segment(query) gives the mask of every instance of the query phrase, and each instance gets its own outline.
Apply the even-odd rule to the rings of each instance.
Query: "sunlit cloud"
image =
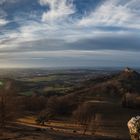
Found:
[[[78,24],[82,26],[115,26],[127,28],[135,28],[140,29],[140,19],[139,21],[140,16],[140,12],[139,1],[137,0],[127,0],[121,1],[123,0],[107,0],[109,1],[104,1],[96,10],[91,12],[89,15],[85,15],[82,19],[83,20],[80,20]]]
[[[48,11],[43,13],[42,17],[42,21],[46,22],[47,23],[55,24],[56,21],[57,23],[63,20],[65,20],[71,15],[75,13],[74,5],[73,5],[72,1],[62,0],[40,0],[40,4],[44,6],[44,5],[48,5],[49,6],[49,10]]]
[[[3,26],[7,24],[8,22],[8,21],[4,19],[0,19],[0,26]]]

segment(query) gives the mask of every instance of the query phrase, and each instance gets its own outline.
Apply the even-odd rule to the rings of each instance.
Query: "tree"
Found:
[[[14,97],[15,93],[15,89],[17,89],[12,85],[11,81],[4,81],[2,85],[1,83],[0,90],[0,129],[3,129],[6,125],[9,122],[13,120],[17,117],[17,101],[15,95]]]
[[[95,117],[94,108],[94,106],[92,104],[88,103],[83,103],[83,104],[79,106],[77,110],[74,111],[73,115],[75,120],[82,125],[83,125],[84,130],[83,134],[85,134],[87,130],[89,125]]]
[[[27,96],[23,97],[22,96],[21,102],[23,106],[23,110],[37,112],[39,112],[45,109],[47,101],[47,99],[43,96],[35,95],[31,95],[33,96],[28,97],[30,96],[26,97]]]
[[[127,106],[127,102],[126,93],[122,98],[121,105],[122,103],[122,107],[126,107]]]
[[[45,122],[47,122],[54,117],[52,116],[54,115],[50,114],[48,113],[50,112],[42,111],[37,118],[36,121],[37,124],[45,125]]]
[[[67,116],[72,115],[72,113],[76,105],[76,101],[74,97],[70,95],[67,95],[62,97],[53,96],[55,97],[50,97],[47,102],[46,108],[43,110],[41,112],[37,118],[36,121],[38,124],[42,124],[43,125],[50,120],[58,117],[62,117],[63,115],[63,117]]]
[[[48,102],[47,103],[46,111],[50,113],[48,114],[52,114],[54,116],[66,116],[71,115],[76,105],[76,102],[74,98],[72,97],[74,96],[67,95],[66,96],[58,97],[53,97],[49,98]]]

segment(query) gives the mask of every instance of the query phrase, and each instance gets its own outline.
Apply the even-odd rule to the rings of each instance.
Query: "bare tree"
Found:
[[[92,104],[88,103],[82,103],[84,104],[80,105],[76,111],[74,111],[73,115],[75,120],[82,125],[83,125],[84,130],[83,134],[85,134],[88,128],[88,127],[92,121],[95,117],[94,108]]]
[[[48,102],[47,103],[46,111],[50,113],[48,114],[52,114],[54,116],[67,116],[71,115],[76,105],[74,104],[76,104],[74,98],[73,100],[73,96],[67,95],[68,96],[58,97],[53,97],[49,98]]]
[[[15,96],[14,95],[15,91],[15,87],[12,85],[11,81],[5,81],[2,85],[1,83],[0,90],[0,129],[4,128],[8,122],[9,122],[16,118],[17,116],[16,111],[17,113],[17,101]]]

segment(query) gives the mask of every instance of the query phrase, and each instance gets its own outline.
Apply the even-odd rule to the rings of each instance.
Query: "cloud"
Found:
[[[94,51],[96,50],[91,51],[83,50],[63,50],[59,51],[46,51],[48,52],[40,51],[25,52],[15,53],[15,52],[8,54],[10,53],[1,53],[0,56],[0,63],[2,63],[4,64],[5,62],[9,64],[8,67],[11,67],[11,63],[15,65],[13,66],[28,67],[74,67],[92,66],[90,67],[99,66],[124,66],[137,66],[137,64],[139,61],[138,57],[139,59],[140,52],[123,51],[105,50],[101,50]]]
[[[47,10],[47,11],[43,13],[42,17],[42,21],[47,22],[45,23],[50,23],[54,24],[52,23],[57,22],[59,21],[59,22],[66,19],[67,18],[71,15],[75,13],[75,11],[72,1],[64,0],[40,0],[40,4],[43,6],[46,5],[44,6],[49,6],[49,10]]]
[[[0,5],[4,4],[5,3],[14,3],[18,1],[19,0],[0,0]]]
[[[4,19],[0,19],[0,26],[3,26],[7,24],[8,22],[8,21]]]
[[[2,5],[7,2],[12,3],[16,1],[17,0],[11,0],[10,2],[7,0],[0,0],[0,27],[5,25],[9,23],[10,22],[6,19],[7,15],[7,12],[4,10]]]
[[[98,4],[91,9],[92,5],[90,8],[82,9],[86,13],[81,16],[81,12],[77,10],[83,8],[81,7],[77,8],[82,0],[36,0],[37,5],[33,5],[30,13],[26,12],[26,8],[22,7],[14,12],[14,14],[9,16],[9,11],[1,7],[0,14],[0,57],[11,62],[11,60],[20,63],[26,61],[26,65],[28,60],[31,65],[31,59],[34,64],[37,65],[35,60],[38,60],[38,63],[50,63],[53,59],[53,64],[57,65],[56,61],[61,58],[61,61],[66,58],[65,64],[79,64],[84,62],[91,65],[93,61],[97,61],[96,63],[100,61],[104,62],[104,58],[107,61],[112,60],[113,62],[117,61],[121,63],[121,59],[128,58],[129,61],[129,54],[133,63],[136,56],[134,52],[138,51],[139,53],[140,49],[139,45],[140,43],[140,8],[138,0],[100,0],[99,4],[97,0],[96,0]],[[86,0],[87,8],[90,4],[89,1],[93,3],[96,2],[91,0]],[[12,7],[8,4],[8,9],[12,12],[14,5],[13,3]],[[5,2],[5,5],[10,2],[7,0],[3,0],[1,4]],[[21,4],[20,0],[16,4],[17,8]],[[28,0],[25,0],[24,3],[25,7],[28,4]],[[120,52],[123,57],[116,58]],[[33,0],[32,0],[30,4],[35,4]],[[132,54],[124,52],[132,51]],[[37,7],[41,9],[33,9]],[[78,6],[74,4],[79,4]],[[114,57],[111,55],[113,53]],[[125,54],[125,57],[122,55]],[[31,8],[30,6],[27,8]]]
[[[5,0],[1,0],[0,2],[0,6],[1,5],[7,1]]]
[[[140,46],[139,48],[140,40],[140,36],[137,36],[136,38],[135,34],[118,34],[111,33],[107,34],[95,34],[97,35],[91,38],[87,37],[89,38],[78,39],[77,41],[72,42],[68,42],[63,38],[55,38],[57,39],[52,38],[40,39],[38,40],[24,41],[28,39],[20,38],[14,38],[14,34],[12,39],[9,38],[1,40],[0,45],[0,53],[10,53],[15,52],[17,53],[24,52],[26,53],[36,51],[45,51],[43,52],[54,51],[73,50],[73,51],[76,50],[95,51],[93,50],[100,51],[104,50],[121,51],[130,51],[134,52],[136,51],[140,51]]]
[[[3,26],[7,24],[9,22],[5,19],[7,15],[7,14],[3,9],[0,9],[0,26]],[[1,1],[0,4],[1,5],[3,1]]]
[[[34,20],[30,18],[28,20],[25,13],[25,17],[18,16],[14,17],[14,21],[18,24],[19,28],[15,28],[11,31],[7,30],[3,33],[3,38],[9,38],[10,42],[10,45],[13,44],[13,46],[21,46],[20,44],[24,42],[39,40],[45,39],[48,40],[57,39],[64,40],[69,43],[73,42],[77,42],[79,40],[84,40],[92,38],[96,40],[96,36],[100,36],[101,39],[103,35],[104,36],[108,36],[109,32],[113,36],[124,34],[137,33],[133,36],[137,36],[139,27],[138,13],[139,11],[138,0],[127,0],[120,1],[122,0],[116,0],[112,1],[112,0],[105,1],[99,4],[91,13],[87,13],[82,19],[70,15],[76,14],[77,10],[72,0],[39,0],[39,3],[41,6],[46,8],[41,15],[43,23],[38,16],[34,16],[38,19]],[[137,29],[130,29],[130,26]],[[2,23],[8,23],[3,21]],[[56,45],[61,45],[60,43]],[[132,22],[132,24],[129,23]]]
[[[101,5],[96,8],[96,10],[92,11],[90,14],[86,15],[78,22],[79,26],[113,26],[124,27],[135,28],[140,29],[140,11],[139,0],[107,0],[109,1],[104,1]]]

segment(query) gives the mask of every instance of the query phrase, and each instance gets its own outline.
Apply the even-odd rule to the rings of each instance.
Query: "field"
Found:
[[[18,70],[16,73],[16,70],[13,70],[13,74],[11,75],[10,71],[9,73],[9,77],[13,76],[13,79],[17,80],[18,83],[21,88],[20,91],[22,95],[32,96],[35,92],[37,92],[41,94],[43,94],[47,96],[50,96],[50,94],[54,93],[58,95],[62,95],[66,94],[74,88],[79,86],[82,82],[91,78],[91,77],[95,77],[99,75],[107,75],[108,73],[112,73],[112,71],[110,72],[102,70],[97,71],[97,70],[95,71],[83,69],[83,70],[76,69],[72,70],[45,70],[31,70],[25,69],[24,71],[22,70]]]

